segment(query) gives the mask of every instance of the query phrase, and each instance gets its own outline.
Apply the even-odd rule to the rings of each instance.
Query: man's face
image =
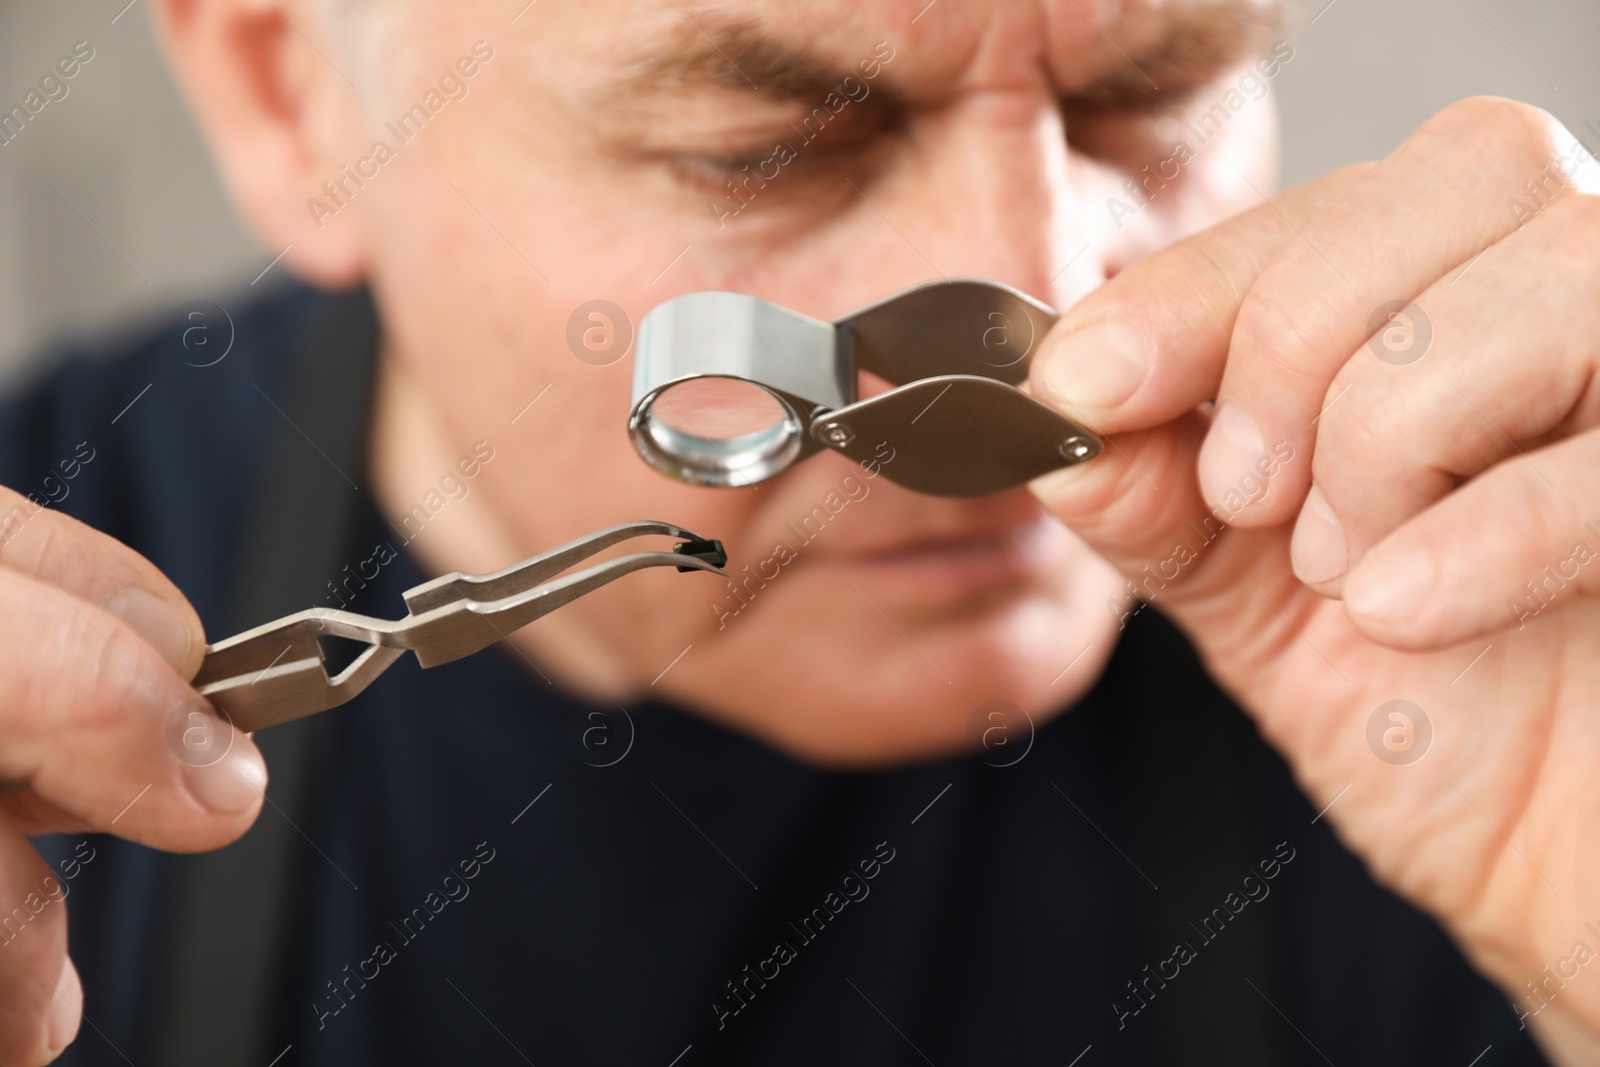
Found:
[[[581,360],[568,343],[569,318],[589,301],[611,301],[636,325],[653,306],[684,292],[718,289],[750,293],[827,321],[917,282],[964,276],[996,279],[1062,309],[1143,253],[1255,203],[1273,179],[1274,115],[1257,57],[1273,48],[1276,9],[1240,0],[1112,5],[1083,0],[870,0],[702,5],[682,0],[542,0],[527,7],[479,0],[416,11],[379,4],[382,57],[331,129],[332,158],[369,177],[345,185],[334,224],[358,227],[387,332],[399,438],[439,442],[414,448],[417,479],[435,480],[481,439],[496,451],[474,485],[475,513],[506,549],[525,555],[618,521],[659,518],[726,542],[738,592],[710,576],[652,572],[625,579],[554,614],[531,631],[547,672],[687,705],[815,760],[863,764],[920,756],[965,745],[979,705],[1005,699],[1040,722],[1084,692],[1115,643],[1120,580],[1021,490],[972,501],[919,496],[827,452],[768,482],[743,489],[694,489],[651,471],[626,438],[632,358]],[[444,566],[496,567],[515,558],[485,556],[434,560]]]

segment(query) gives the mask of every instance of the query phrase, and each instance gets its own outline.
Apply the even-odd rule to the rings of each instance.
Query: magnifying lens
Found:
[[[888,478],[920,492],[948,496],[981,496],[1018,485],[1054,469],[1092,459],[1103,449],[1100,437],[1023,392],[1031,350],[1058,318],[1053,310],[1009,287],[977,279],[919,285],[829,324],[743,293],[702,292],[683,295],[656,307],[642,321],[636,345],[630,437],[641,458],[664,474],[698,486],[735,487],[758,483],[827,448],[866,463],[887,443],[897,459],[880,470]],[[857,397],[861,371],[876,374],[896,387],[863,401]]]

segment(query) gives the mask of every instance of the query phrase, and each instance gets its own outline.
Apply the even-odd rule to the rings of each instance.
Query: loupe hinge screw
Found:
[[[831,446],[842,448],[850,444],[855,439],[855,433],[847,426],[841,423],[833,422],[824,425],[819,432],[822,439]]]
[[[1060,445],[1058,449],[1063,457],[1075,461],[1082,461],[1092,458],[1098,451],[1093,441],[1080,435],[1073,435],[1066,438]]]

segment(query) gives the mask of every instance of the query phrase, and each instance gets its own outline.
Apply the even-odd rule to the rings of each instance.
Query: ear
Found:
[[[361,230],[350,216],[339,217],[328,211],[322,183],[337,175],[350,130],[359,129],[356,90],[327,57],[333,55],[309,6],[292,0],[159,0],[154,6],[158,29],[173,70],[208,141],[223,178],[244,221],[271,255],[287,247],[281,264],[311,283],[331,288],[345,288],[361,282],[366,272],[366,248]]]

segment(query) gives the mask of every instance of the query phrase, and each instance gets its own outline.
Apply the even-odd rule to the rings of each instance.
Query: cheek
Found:
[[[1152,141],[1146,150],[1150,158],[1113,165],[1075,157],[1079,202],[1085,205],[1085,232],[1102,234],[1108,247],[1107,276],[1114,276],[1134,261],[1262,203],[1256,189],[1270,196],[1278,182],[1278,120],[1275,98],[1270,95],[1249,101],[1203,144],[1190,127],[1176,121],[1159,142]],[[1193,151],[1189,162],[1144,206],[1136,205],[1126,185],[1148,161],[1153,171],[1166,164],[1165,173],[1173,173],[1173,144],[1180,139]],[[1137,210],[1119,213],[1121,226],[1112,223],[1107,205],[1113,198]],[[1210,104],[1221,98],[1222,87],[1201,98]]]
[[[453,458],[482,438],[495,446],[495,457],[474,481],[468,505],[484,507],[509,543],[495,567],[624,521],[655,518],[728,543],[734,552],[751,547],[750,515],[760,489],[722,491],[687,487],[652,470],[635,453],[627,434],[633,351],[614,361],[581,358],[568,343],[569,322],[581,307],[602,299],[623,308],[621,326],[636,340],[638,322],[653,305],[686,288],[711,288],[695,276],[694,249],[651,286],[686,243],[670,226],[637,224],[623,233],[620,208],[607,213],[554,178],[470,157],[430,172],[426,156],[412,162],[413,174],[387,172],[366,190],[428,207],[401,213],[413,223],[375,236],[373,283],[397,359],[421,382],[447,429]],[[538,626],[582,633],[644,684],[716,621],[709,604],[724,591],[720,578],[665,570],[631,575],[560,610]],[[537,203],[574,203],[576,212],[544,218],[517,207]],[[496,188],[497,175],[508,168],[518,177],[516,191]],[[487,220],[442,182],[442,174],[483,210]],[[664,541],[652,538],[629,549],[662,549]],[[429,194],[429,182],[444,189],[444,197]]]
[[[1276,98],[1270,95],[1248,103],[1227,127],[1204,147],[1192,164],[1194,188],[1181,225],[1184,233],[1195,232],[1241,212],[1262,205],[1257,189],[1271,197],[1279,178],[1279,142]],[[1241,175],[1249,179],[1249,185],[1241,179]]]

